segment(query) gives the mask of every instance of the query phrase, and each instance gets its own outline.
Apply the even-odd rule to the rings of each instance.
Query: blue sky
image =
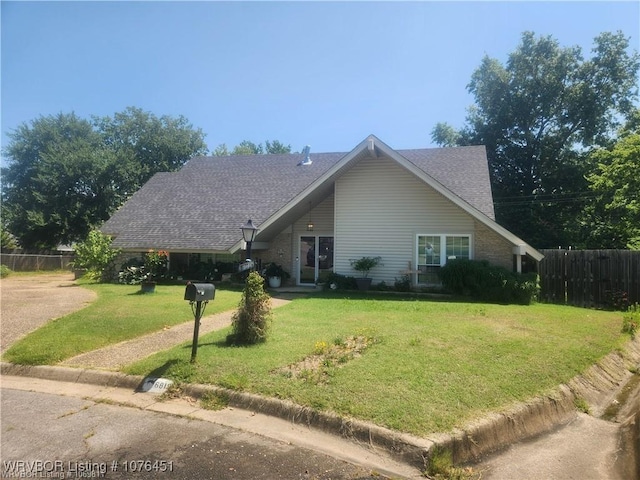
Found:
[[[82,117],[111,115],[133,105],[160,115],[182,115],[203,131],[210,150],[224,142],[231,148],[244,139],[260,142],[277,139],[299,151],[308,143],[315,152],[349,151],[371,132],[393,148],[417,148],[433,146],[429,134],[436,123],[444,120],[457,127],[463,126],[467,108],[474,102],[465,87],[485,54],[503,61],[518,45],[522,32],[529,29],[539,35],[552,35],[564,46],[580,45],[588,58],[595,36],[604,31],[623,31],[635,49],[640,47],[640,2],[245,2],[15,2],[1,1],[1,116],[2,144],[6,144],[8,131],[41,115],[73,112]]]

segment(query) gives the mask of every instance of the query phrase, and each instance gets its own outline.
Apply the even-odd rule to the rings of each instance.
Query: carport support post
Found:
[[[193,337],[192,350],[190,363],[195,363],[197,354],[198,342],[199,329],[201,316],[202,312],[202,301],[197,301],[196,304],[195,317],[195,321]]]

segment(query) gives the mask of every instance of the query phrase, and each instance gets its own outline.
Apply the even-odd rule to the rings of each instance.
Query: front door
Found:
[[[298,283],[302,285],[310,285],[315,284],[321,273],[325,271],[332,271],[333,268],[334,238],[329,236],[302,236],[300,239],[300,251],[299,262]]]

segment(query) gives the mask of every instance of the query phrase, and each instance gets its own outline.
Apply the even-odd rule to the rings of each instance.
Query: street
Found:
[[[16,478],[28,476],[32,478],[165,478],[174,480],[209,479],[374,479],[387,478],[375,472],[303,448],[222,425],[73,397],[3,388],[1,392],[2,478]]]

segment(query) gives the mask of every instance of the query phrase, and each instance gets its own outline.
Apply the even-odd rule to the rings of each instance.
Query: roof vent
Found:
[[[304,157],[298,165],[299,166],[308,166],[312,164],[312,161],[310,157],[310,147],[308,144],[303,150],[302,154]]]

